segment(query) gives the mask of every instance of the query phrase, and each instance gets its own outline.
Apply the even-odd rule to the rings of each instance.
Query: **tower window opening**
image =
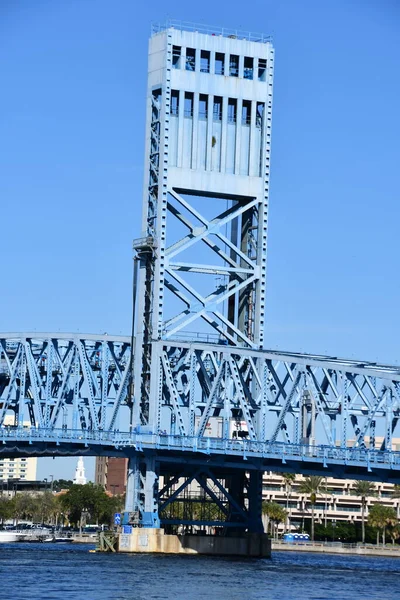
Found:
[[[265,105],[266,104],[258,102],[257,104],[256,115],[256,127],[261,128],[262,128]]]
[[[227,119],[229,123],[236,123],[237,117],[237,100],[235,99],[229,98],[228,101],[228,112]]]
[[[224,70],[225,54],[223,53],[216,53],[215,58],[215,74],[220,75],[224,75]]]
[[[261,59],[261,57],[258,61],[258,80],[261,81],[265,81],[266,79],[266,75],[267,63],[266,59]]]
[[[177,69],[181,68],[181,47],[179,46],[173,46],[172,55],[172,66]]]
[[[251,121],[251,101],[245,100],[243,100],[242,109],[242,117],[241,121],[243,125],[250,125]]]
[[[218,96],[214,96],[213,115],[213,120],[216,121],[221,121],[222,119],[222,97]]]
[[[174,116],[178,116],[179,112],[179,91],[177,90],[172,90],[171,93],[171,103],[170,114]]]
[[[247,79],[252,80],[253,78],[253,67],[254,59],[250,57],[244,57],[244,79]]]
[[[210,51],[201,50],[200,59],[200,71],[204,73],[209,73],[210,71]]]
[[[230,57],[229,68],[229,75],[231,76],[238,77],[239,73],[239,56],[237,55],[232,55],[231,53]]]
[[[191,48],[187,48],[186,51],[186,70],[189,71],[195,71],[196,59],[196,54],[195,49]]]
[[[208,115],[208,96],[203,94],[200,94],[199,101],[199,119],[204,120],[206,120]]]
[[[192,92],[185,92],[184,109],[184,116],[188,118],[192,118],[193,116],[193,96],[194,96]]]

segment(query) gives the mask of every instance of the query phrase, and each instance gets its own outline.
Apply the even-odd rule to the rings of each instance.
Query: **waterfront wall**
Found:
[[[365,545],[363,546],[354,544],[344,545],[339,543],[338,545],[314,542],[299,544],[295,544],[285,543],[277,541],[272,541],[272,552],[279,551],[310,552],[334,554],[364,555],[393,557],[400,558],[400,546],[388,546],[382,547],[370,545]]]

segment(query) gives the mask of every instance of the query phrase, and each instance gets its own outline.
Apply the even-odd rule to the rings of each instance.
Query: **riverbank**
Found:
[[[272,545],[271,549],[273,553],[277,551],[294,552],[309,552],[329,554],[341,554],[348,555],[390,557],[400,558],[400,547],[396,545],[377,546],[370,544],[365,545],[336,543],[328,542],[286,543],[282,541],[272,541]]]

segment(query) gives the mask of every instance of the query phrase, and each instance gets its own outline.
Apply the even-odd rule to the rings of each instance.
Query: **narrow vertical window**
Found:
[[[257,104],[256,115],[256,127],[261,128],[262,128],[265,105],[266,104],[258,102]]]
[[[216,121],[221,121],[222,119],[222,97],[216,96],[214,96],[213,115],[213,120]]]
[[[229,68],[229,75],[231,76],[238,77],[239,73],[239,56],[237,55],[232,55],[231,53],[230,57]]]
[[[251,121],[251,101],[245,100],[243,100],[242,109],[242,117],[241,121],[243,125],[250,125]]]
[[[196,63],[195,54],[195,49],[191,48],[187,48],[186,51],[186,70],[191,71],[195,71],[195,61]]]
[[[210,51],[201,50],[200,59],[200,71],[204,73],[209,73],[210,71]]]
[[[208,96],[203,94],[200,94],[199,99],[199,119],[201,120],[205,120],[207,119],[208,111]]]
[[[266,59],[261,59],[261,57],[258,61],[258,80],[261,81],[265,81],[266,79],[266,73],[267,63]]]
[[[215,74],[220,75],[224,75],[224,70],[225,54],[223,53],[216,53],[215,58]]]
[[[254,59],[250,57],[244,57],[244,79],[248,79],[252,80],[253,78],[253,65]]]
[[[151,105],[152,109],[152,122],[158,121],[160,117],[161,103],[161,93],[162,93],[160,88],[157,89],[152,91],[152,98],[153,100]]]
[[[171,107],[170,114],[174,116],[178,116],[179,112],[179,91],[177,90],[172,90],[171,93]]]
[[[172,55],[172,66],[177,69],[181,68],[181,47],[179,46],[173,46]]]
[[[188,118],[192,118],[193,116],[193,93],[191,92],[185,92],[184,109],[184,116]]]
[[[228,112],[227,119],[229,123],[234,123],[236,122],[237,112],[237,101],[238,100],[229,98],[228,101]]]

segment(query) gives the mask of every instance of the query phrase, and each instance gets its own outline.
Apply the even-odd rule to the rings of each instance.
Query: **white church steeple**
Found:
[[[75,472],[75,476],[73,482],[74,484],[85,485],[87,481],[85,474],[85,469],[83,459],[83,457],[79,457],[76,468]]]

